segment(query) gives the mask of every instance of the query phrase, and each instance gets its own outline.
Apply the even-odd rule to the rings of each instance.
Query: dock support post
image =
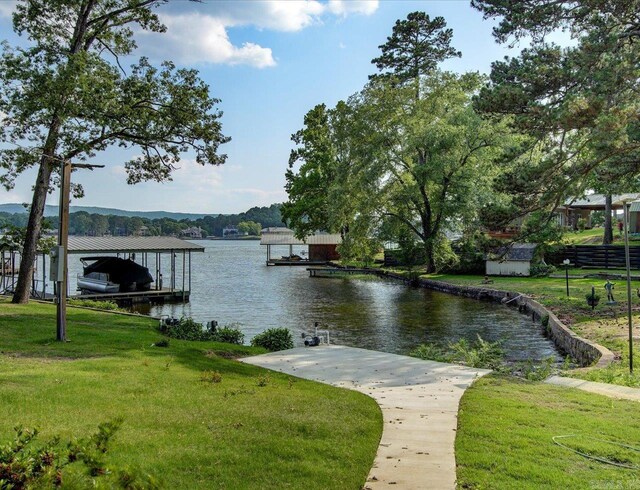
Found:
[[[175,256],[173,248],[171,251],[171,278],[170,285],[171,291],[173,294],[175,287]]]
[[[190,249],[188,253],[189,269],[188,271],[189,275],[189,279],[188,284],[189,288],[189,292],[190,294],[191,286],[191,251]]]
[[[185,250],[183,250],[182,257],[182,301],[184,304],[185,300],[185,272],[186,274]]]
[[[46,298],[46,255],[44,252],[42,255],[42,283],[43,281],[42,288],[42,299],[45,300]]]

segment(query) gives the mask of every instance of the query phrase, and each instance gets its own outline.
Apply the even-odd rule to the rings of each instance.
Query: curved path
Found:
[[[487,374],[488,370],[466,368],[461,366],[421,360],[410,357],[342,346],[321,346],[310,348],[299,348],[242,359],[244,362],[303,378],[359,391],[373,397],[382,409],[384,424],[381,441],[364,489],[394,488],[399,489],[455,489],[456,471],[454,447],[459,401],[464,391],[477,377]]]

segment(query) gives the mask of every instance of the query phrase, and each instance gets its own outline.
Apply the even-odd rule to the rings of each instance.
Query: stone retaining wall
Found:
[[[417,282],[419,286],[451,294],[482,300],[498,302],[519,308],[520,312],[530,314],[533,320],[546,324],[545,328],[548,336],[552,339],[559,349],[568,354],[583,367],[587,366],[604,367],[610,364],[614,359],[614,354],[608,349],[600,345],[578,336],[560,321],[557,316],[536,301],[527,296],[517,293],[473,286],[465,286],[427,279],[419,279]],[[408,284],[414,282],[404,277],[396,274],[381,271],[380,276],[402,281]]]

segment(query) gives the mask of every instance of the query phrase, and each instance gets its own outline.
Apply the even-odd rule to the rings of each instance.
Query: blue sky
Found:
[[[444,68],[459,72],[476,70],[487,74],[492,61],[518,52],[496,44],[491,34],[493,23],[471,8],[468,1],[410,1],[394,0],[366,1],[344,0],[299,2],[292,0],[281,1],[253,0],[234,1],[206,0],[200,4],[177,0],[158,10],[169,29],[166,35],[138,35],[139,47],[135,54],[149,56],[155,63],[167,58],[182,66],[196,67],[211,89],[211,94],[221,100],[223,132],[233,139],[220,150],[228,154],[227,163],[220,167],[199,167],[186,155],[180,169],[174,172],[174,182],[127,185],[122,164],[132,155],[115,149],[99,154],[93,161],[108,165],[105,169],[74,173],[73,179],[83,184],[87,195],[71,204],[122,208],[132,210],[164,210],[200,213],[231,213],[286,200],[284,173],[292,146],[290,135],[301,127],[304,114],[319,102],[331,106],[361,89],[375,69],[370,60],[379,54],[378,46],[390,35],[395,21],[416,10],[424,11],[432,17],[442,15],[454,32],[453,45],[462,52],[462,58],[445,62]],[[36,173],[25,172],[11,192],[0,188],[0,202],[28,202]],[[14,42],[9,15],[13,1],[0,0],[0,38]],[[49,203],[57,203],[57,195],[49,196]]]

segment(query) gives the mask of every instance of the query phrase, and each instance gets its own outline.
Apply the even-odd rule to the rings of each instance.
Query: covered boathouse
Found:
[[[262,230],[260,244],[266,246],[267,254],[266,265],[321,265],[333,260],[338,260],[340,256],[337,251],[337,247],[342,241],[341,234],[332,234],[321,232],[317,232],[303,240],[296,238],[293,230],[283,227],[270,227]],[[293,245],[308,245],[308,258],[299,257],[293,254]],[[288,246],[289,255],[272,258],[273,246]]]
[[[138,264],[148,269],[153,279],[149,289],[144,291],[132,291],[108,293],[102,292],[79,294],[75,291],[67,291],[69,298],[76,298],[114,301],[122,305],[139,303],[187,302],[191,291],[192,252],[204,252],[204,247],[175,237],[160,236],[131,236],[127,237],[113,236],[98,237],[80,236],[70,236],[68,243],[68,261],[70,265],[75,255],[108,257],[113,256],[133,260]],[[32,297],[44,299],[53,299],[53,288],[48,275],[49,271],[48,266],[49,258],[47,254],[40,252],[32,280]],[[19,250],[8,251],[4,250],[2,259],[14,264],[15,274],[3,274],[0,280],[0,293],[5,294],[11,293],[16,285],[20,259]],[[67,286],[76,283],[67,272]]]

